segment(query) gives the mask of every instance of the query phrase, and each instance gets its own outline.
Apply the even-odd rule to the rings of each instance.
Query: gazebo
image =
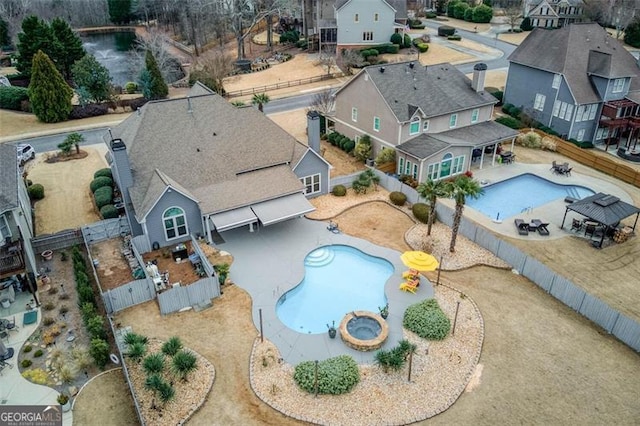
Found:
[[[605,232],[603,232],[600,243],[601,248],[605,236],[611,228],[615,228],[620,221],[634,214],[636,217],[633,227],[634,232],[638,222],[638,218],[640,214],[640,208],[620,200],[619,198],[609,194],[602,193],[598,193],[567,205],[561,228],[563,228],[566,217],[570,210],[588,218],[589,219],[605,226]]]

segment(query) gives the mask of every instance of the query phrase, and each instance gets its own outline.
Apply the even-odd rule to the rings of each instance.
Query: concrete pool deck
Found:
[[[579,235],[570,231],[572,218],[583,219],[579,214],[569,211],[565,220],[564,229],[560,229],[567,205],[562,198],[513,216],[504,218],[501,222],[496,222],[482,213],[470,207],[464,208],[464,216],[498,234],[518,239],[531,240],[547,240]],[[516,162],[499,166],[473,170],[474,178],[481,182],[486,181],[491,184],[522,174],[531,173],[555,183],[566,185],[577,185],[586,187],[597,193],[601,192],[613,195],[630,204],[634,204],[630,195],[614,183],[573,171],[569,177],[553,173],[550,169],[551,165],[541,164],[520,163]],[[514,224],[514,218],[520,218],[528,222],[535,218],[550,223],[549,228],[550,236],[541,236],[533,231],[526,236],[519,235]],[[445,199],[437,200],[450,207],[454,207],[453,201]]]
[[[261,228],[248,238],[246,227],[224,232],[225,243],[217,246],[233,255],[234,261],[230,274],[232,281],[251,295],[253,321],[259,332],[260,326],[259,310],[262,309],[262,318],[264,337],[274,343],[278,348],[284,361],[292,365],[311,360],[322,360],[344,354],[350,355],[359,363],[372,363],[375,352],[360,352],[347,347],[338,335],[335,339],[328,338],[328,333],[314,334],[303,334],[286,327],[276,315],[276,305],[281,296],[301,282],[305,273],[304,259],[308,253],[319,247],[334,244],[353,246],[367,254],[385,259],[392,263],[395,270],[384,287],[389,307],[387,322],[389,326],[389,336],[381,349],[393,348],[403,337],[402,323],[404,311],[408,306],[426,298],[433,298],[433,289],[427,279],[422,276],[422,284],[415,295],[399,290],[403,272],[407,269],[400,259],[400,252],[373,244],[365,240],[342,234],[335,234],[327,230],[327,222],[299,218]],[[343,318],[327,318],[327,324],[335,319],[336,329]]]

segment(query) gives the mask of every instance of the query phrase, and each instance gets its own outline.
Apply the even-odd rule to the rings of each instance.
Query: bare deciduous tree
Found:
[[[134,75],[140,75],[141,71],[145,68],[145,55],[147,50],[151,51],[155,59],[165,81],[175,81],[175,58],[171,55],[167,49],[168,41],[168,36],[158,29],[151,28],[144,37],[136,39],[136,48],[129,52],[130,58],[130,62],[129,67]]]
[[[202,79],[203,83],[218,93],[223,93],[223,81],[225,77],[229,76],[234,69],[234,63],[232,55],[226,54],[223,48],[208,51],[202,54],[193,66],[192,72],[197,79]]]
[[[514,29],[519,23],[522,17],[522,7],[513,6],[505,9],[504,11],[507,22],[510,26],[512,33]]]
[[[338,59],[338,63],[345,73],[353,67],[363,67],[365,60],[358,50],[352,49],[342,50],[342,53]]]
[[[336,55],[335,46],[330,46],[326,45],[328,46],[323,46],[322,51],[318,53],[318,58],[316,64],[322,66],[327,70],[327,74],[331,74],[332,69],[336,66]]]
[[[335,97],[331,89],[326,90],[322,91],[315,94],[314,95],[310,104],[306,111],[317,111],[324,115],[330,114],[334,111],[335,107]]]

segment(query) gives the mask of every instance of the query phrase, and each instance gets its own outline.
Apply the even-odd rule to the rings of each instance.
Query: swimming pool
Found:
[[[585,186],[558,184],[532,174],[527,173],[484,187],[484,194],[477,199],[466,199],[466,205],[484,214],[492,219],[505,219],[522,213],[529,209],[537,207],[558,199],[563,199],[568,196],[577,199],[581,199],[596,193]]]
[[[327,332],[327,325],[335,321],[336,329],[344,316],[349,312],[360,310],[378,312],[378,308],[383,306],[387,303],[384,291],[384,285],[394,271],[393,265],[386,260],[368,255],[353,247],[342,245],[331,245],[318,248],[307,255],[305,259],[305,276],[301,283],[283,295],[276,305],[277,316],[286,326],[300,333],[315,334]]]

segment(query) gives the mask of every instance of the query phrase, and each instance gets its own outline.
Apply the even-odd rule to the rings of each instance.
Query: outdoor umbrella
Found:
[[[413,269],[419,271],[432,271],[436,270],[439,266],[439,264],[435,257],[422,251],[407,251],[401,255],[401,259],[407,268]]]
[[[6,348],[0,339],[0,361],[4,361],[13,357],[14,353],[14,349],[12,348]]]

